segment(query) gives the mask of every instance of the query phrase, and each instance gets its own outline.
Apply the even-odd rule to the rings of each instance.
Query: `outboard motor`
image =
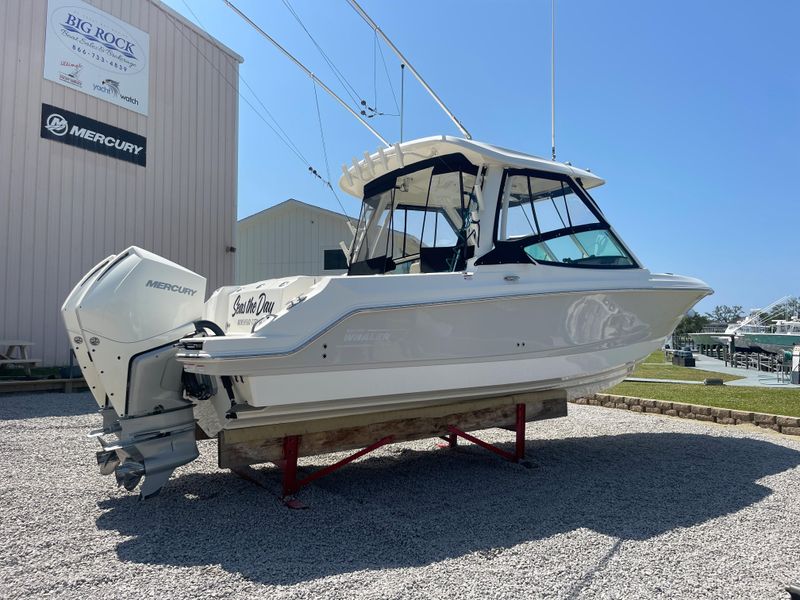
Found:
[[[202,318],[206,287],[205,278],[183,267],[137,247],[130,247],[122,253],[108,257],[89,272],[70,293],[62,308],[70,343],[86,380],[103,416],[103,429],[92,432],[103,448],[96,456],[102,474],[115,473],[118,484],[131,491],[144,479],[140,492],[142,499],[157,494],[175,468],[194,460],[198,455],[195,439],[195,422],[192,403],[182,397],[182,365],[176,361],[174,343],[195,332],[194,322]],[[116,441],[103,437],[114,434]]]

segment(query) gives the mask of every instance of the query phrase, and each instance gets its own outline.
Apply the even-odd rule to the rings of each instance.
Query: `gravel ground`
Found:
[[[95,442],[86,438],[86,431],[100,424],[88,393],[0,396],[0,598],[112,598],[440,598],[448,596],[490,598],[788,598],[782,587],[800,577],[800,441],[779,434],[571,404],[569,417],[529,425],[527,449],[535,469],[509,464],[473,446],[437,451],[433,439],[386,447],[300,493],[309,510],[291,511],[278,502],[279,477],[270,466],[258,470],[265,489],[217,468],[214,442],[201,442],[201,458],[179,470],[159,497],[143,503],[98,474],[94,463]],[[490,429],[481,435],[512,447],[513,433]],[[340,454],[301,460],[306,467],[330,464]]]

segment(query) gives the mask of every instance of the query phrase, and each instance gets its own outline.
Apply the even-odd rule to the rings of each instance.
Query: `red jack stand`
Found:
[[[515,430],[516,434],[515,445],[515,452],[511,453],[467,433],[453,426],[448,426],[448,429],[451,433],[446,438],[449,447],[455,447],[457,443],[457,437],[461,437],[512,462],[518,463],[525,458],[526,404],[516,404],[516,413]]]
[[[302,488],[310,483],[335,471],[382,446],[391,443],[394,439],[394,435],[387,436],[349,456],[337,462],[300,479],[297,476],[297,463],[299,452],[299,446],[300,436],[284,436],[283,443],[283,459],[278,466],[283,470],[282,489],[283,501],[288,508],[298,509],[307,507],[292,496]]]
[[[440,436],[440,439],[444,440],[444,443],[438,443],[437,447],[442,449],[447,448],[453,448],[457,447],[457,436],[455,433],[451,433],[445,436]]]
[[[304,506],[292,496],[305,486],[386,444],[441,437],[446,447],[457,447],[459,436],[505,459],[525,467],[534,468],[525,458],[526,421],[567,416],[566,393],[562,390],[545,390],[520,394],[490,397],[444,404],[432,404],[405,409],[362,414],[356,417],[322,418],[300,423],[291,422],[226,429],[219,432],[217,449],[219,467],[229,469],[269,490],[272,486],[259,482],[261,478],[247,466],[274,462],[282,472],[282,489],[275,494],[284,499],[287,506],[298,508]],[[298,473],[298,457],[346,451],[351,452],[363,448],[335,464],[323,468],[313,473]],[[497,426],[516,433],[514,447],[507,451],[467,433]]]

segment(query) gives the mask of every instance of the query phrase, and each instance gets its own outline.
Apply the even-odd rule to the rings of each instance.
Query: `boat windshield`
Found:
[[[800,334],[800,321],[795,317],[792,321],[784,320],[777,320],[775,324],[775,328],[774,332],[782,334]]]
[[[566,175],[513,169],[506,172],[500,198],[494,250],[478,260],[478,264],[517,263],[531,262],[563,266],[601,268],[635,268],[636,263],[612,231],[594,202],[579,184]]]
[[[461,154],[451,154],[420,162],[376,179],[365,186],[362,208],[351,254],[349,275],[385,273],[441,272],[461,270],[474,252],[474,242],[470,233],[471,215],[478,205],[473,195],[478,169]]]

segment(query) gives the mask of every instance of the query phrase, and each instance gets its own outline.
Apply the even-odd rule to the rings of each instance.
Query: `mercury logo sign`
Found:
[[[73,125],[69,132],[71,136],[79,137],[97,144],[102,144],[108,147],[112,147],[122,151],[131,153],[137,156],[143,147],[120,139],[84,128],[80,128],[76,125]]]
[[[111,135],[105,135],[87,128],[74,125],[70,128],[66,119],[61,115],[57,113],[52,113],[47,118],[45,125],[45,129],[57,136],[64,136],[68,132],[71,137],[81,138],[88,141],[124,152],[130,153],[135,156],[141,152],[143,147],[121,139]]]
[[[68,129],[68,122],[64,117],[56,113],[54,113],[48,116],[45,127],[51,133],[58,136],[62,136],[66,134]]]
[[[42,103],[40,133],[43,138],[78,147],[146,167],[146,138],[136,133],[119,128],[64,109]]]

